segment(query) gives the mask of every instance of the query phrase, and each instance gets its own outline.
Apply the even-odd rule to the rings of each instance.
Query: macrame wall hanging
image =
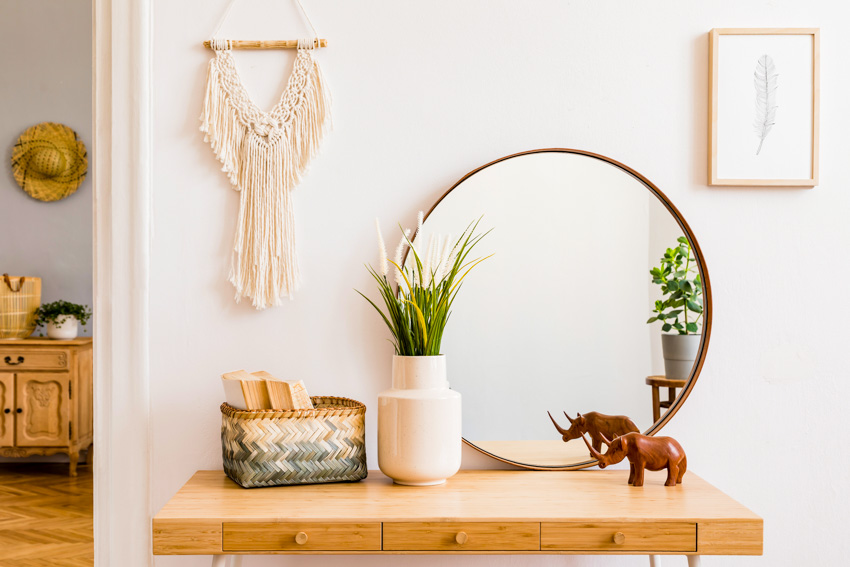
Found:
[[[310,160],[317,154],[323,136],[331,127],[331,97],[314,54],[315,48],[327,46],[326,40],[320,39],[300,0],[295,0],[313,31],[314,37],[309,39],[270,41],[238,41],[218,38],[218,32],[236,1],[231,0],[211,39],[203,44],[216,52],[210,62],[200,127],[234,188],[241,192],[239,212],[232,254],[229,281],[236,287],[236,299],[249,298],[257,309],[280,305],[282,297],[287,296],[291,299],[300,282],[294,234],[294,215],[292,193],[305,173]],[[269,48],[297,48],[297,53],[288,83],[277,104],[268,112],[261,111],[249,97],[238,74],[232,53],[232,49],[265,49]]]

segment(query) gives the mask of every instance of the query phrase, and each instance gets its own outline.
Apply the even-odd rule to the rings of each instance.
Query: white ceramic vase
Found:
[[[76,317],[72,316],[60,316],[55,323],[51,322],[47,323],[47,334],[49,338],[60,340],[70,340],[76,338],[78,334],[78,321]]]
[[[382,472],[399,484],[421,486],[442,484],[459,470],[461,463],[462,438],[461,427],[461,394],[450,389],[446,376],[446,355],[434,356],[393,356],[392,389],[381,392],[378,397],[378,464]]]

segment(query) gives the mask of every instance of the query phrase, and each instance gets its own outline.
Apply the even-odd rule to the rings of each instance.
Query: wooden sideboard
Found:
[[[87,459],[91,463],[93,437],[92,338],[79,338],[72,340],[27,339],[19,340],[0,340],[0,457],[20,457],[66,453],[70,456],[70,475],[74,477],[81,450],[88,448]]]
[[[198,471],[152,520],[154,555],[215,555],[213,565],[239,565],[238,555],[251,554],[571,554],[689,555],[691,565],[697,565],[699,555],[758,555],[762,554],[763,520],[689,471],[681,486],[664,487],[665,473],[647,473],[646,484],[638,488],[627,485],[628,471],[483,471],[463,470],[442,485],[430,487],[397,486],[379,472],[370,471],[368,479],[355,483],[243,489],[228,479],[221,471]]]

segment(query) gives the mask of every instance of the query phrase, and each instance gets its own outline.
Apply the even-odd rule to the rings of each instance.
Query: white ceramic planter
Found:
[[[78,321],[76,317],[70,316],[65,316],[57,319],[57,323],[47,323],[47,334],[49,338],[59,340],[70,340],[76,338],[78,334]]]
[[[393,356],[392,388],[381,392],[378,397],[378,464],[382,472],[399,484],[421,486],[442,484],[459,470],[461,463],[462,438],[461,429],[461,394],[450,389],[446,376],[446,361],[444,356]]]
[[[667,379],[685,380],[689,378],[692,368],[698,352],[701,339],[701,335],[697,334],[682,335],[674,334],[662,334],[662,349],[664,358],[665,370],[665,375]]]

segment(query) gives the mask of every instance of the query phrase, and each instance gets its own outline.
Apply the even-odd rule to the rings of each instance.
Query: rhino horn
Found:
[[[563,429],[554,419],[551,415],[551,413],[547,411],[547,413],[549,416],[552,422],[558,431],[562,436],[567,434],[567,430]]]
[[[600,461],[603,459],[603,455],[594,449],[588,440],[582,432],[582,438],[587,446],[592,456],[596,459]]]

